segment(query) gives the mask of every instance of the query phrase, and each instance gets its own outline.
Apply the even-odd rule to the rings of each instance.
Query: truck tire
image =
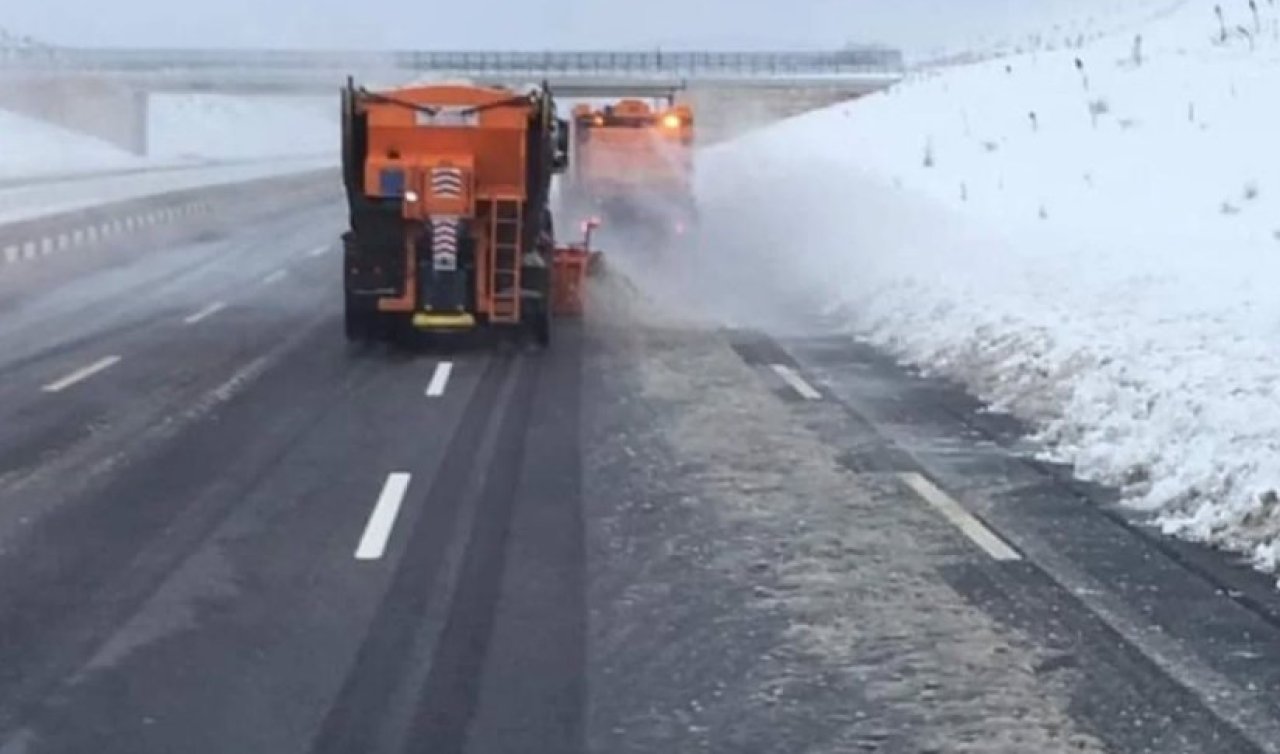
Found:
[[[544,298],[538,302],[532,322],[535,342],[542,347],[550,347],[552,339],[552,308],[548,299]]]
[[[544,268],[538,288],[538,296],[529,301],[530,309],[530,323],[535,342],[540,346],[544,348],[551,346],[554,312],[554,303],[553,299],[555,270],[551,255],[547,255],[548,265]]]

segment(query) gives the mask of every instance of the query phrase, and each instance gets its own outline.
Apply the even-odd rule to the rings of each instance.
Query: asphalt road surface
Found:
[[[728,330],[672,310],[616,274],[595,281],[586,318],[560,322],[553,349],[466,344],[407,352],[341,339],[337,203],[235,218],[6,269],[0,274],[0,754],[59,752],[605,754],[693,752],[1280,752],[1280,608],[1269,583],[1217,555],[1161,539],[1116,509],[1107,491],[1088,488],[1027,456],[1017,424],[985,412],[953,387],[921,378],[815,320],[807,331]]]

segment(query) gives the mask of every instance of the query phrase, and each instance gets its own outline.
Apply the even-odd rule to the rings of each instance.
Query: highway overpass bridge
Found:
[[[904,69],[902,54],[894,49],[871,47],[826,51],[588,51],[538,52],[454,51],[146,50],[0,46],[0,106],[91,133],[137,153],[146,152],[147,100],[154,93],[188,92],[288,96],[333,96],[349,75],[371,87],[398,85],[415,80],[464,79],[481,83],[520,86],[546,81],[563,97],[679,94],[701,109],[705,133],[725,135],[733,130],[881,89],[900,79]],[[716,113],[724,114],[723,122],[716,123]]]

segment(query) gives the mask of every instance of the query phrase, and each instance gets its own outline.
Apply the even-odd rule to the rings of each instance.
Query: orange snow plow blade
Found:
[[[554,258],[553,291],[553,313],[558,316],[575,317],[582,315],[585,307],[583,294],[586,279],[598,272],[602,263],[602,252],[590,250],[592,232],[600,225],[598,219],[590,219],[583,224],[584,238],[582,243],[556,248]]]
[[[581,316],[584,309],[583,290],[592,252],[580,247],[561,247],[556,249],[553,294],[553,310],[556,315],[572,317]]]

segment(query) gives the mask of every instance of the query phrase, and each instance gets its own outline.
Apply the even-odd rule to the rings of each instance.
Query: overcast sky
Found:
[[[881,42],[919,49],[966,40],[985,31],[1020,25],[1027,16],[1083,7],[1148,2],[1152,0],[450,0],[160,0],[3,0],[0,4],[0,26],[55,43],[112,46],[211,46],[464,49],[468,48],[545,49],[628,47],[834,47],[849,42]]]

